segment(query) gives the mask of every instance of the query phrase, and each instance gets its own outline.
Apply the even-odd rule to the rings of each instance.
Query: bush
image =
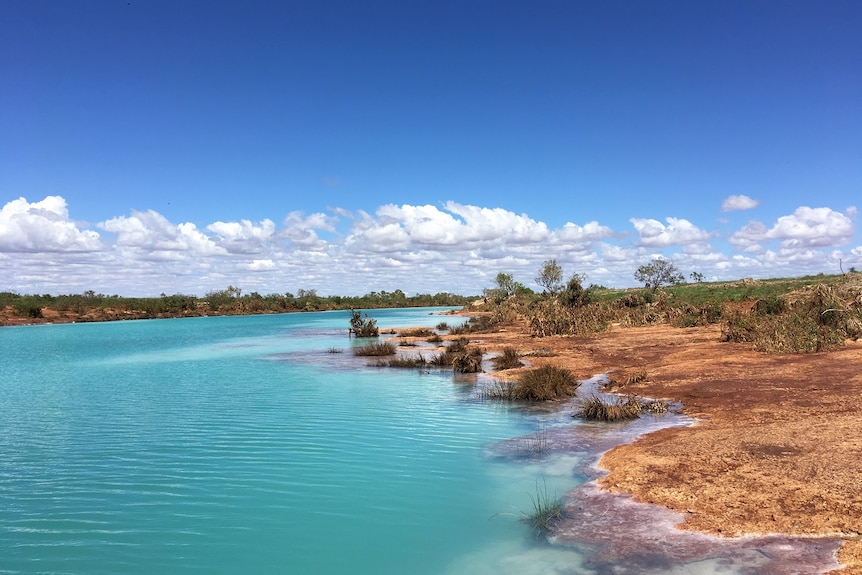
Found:
[[[580,384],[571,371],[563,368],[549,365],[523,372],[516,382],[498,382],[495,388],[487,389],[483,394],[486,398],[495,399],[530,401],[542,401],[566,399],[575,395]]]
[[[473,349],[456,354],[452,360],[453,371],[460,373],[478,373],[482,371],[481,362],[482,364],[482,351],[478,349]]]
[[[491,358],[496,370],[514,369],[523,366],[523,364],[520,360],[520,356],[515,348],[507,346],[498,357]]]
[[[593,396],[583,401],[579,407],[576,415],[588,420],[597,421],[612,422],[630,420],[639,418],[642,414],[644,408],[642,403],[636,398],[632,396],[624,397],[618,397],[608,400]]]

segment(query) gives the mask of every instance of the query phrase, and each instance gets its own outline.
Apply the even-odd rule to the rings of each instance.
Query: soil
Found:
[[[632,495],[636,500],[660,505],[685,516],[680,528],[731,537],[746,534],[783,534],[844,539],[838,557],[844,566],[841,575],[862,574],[862,346],[862,342],[849,341],[839,350],[822,353],[791,355],[764,355],[743,344],[720,342],[720,326],[679,328],[663,325],[644,327],[618,327],[587,337],[531,338],[524,326],[513,325],[490,334],[478,336],[487,352],[511,346],[523,353],[545,348],[555,355],[529,358],[533,366],[549,363],[571,369],[580,379],[607,372],[614,380],[625,381],[627,375],[646,370],[647,381],[622,387],[618,392],[679,402],[683,413],[696,419],[696,425],[659,430],[606,453],[598,464],[609,473],[598,481],[602,490]]]

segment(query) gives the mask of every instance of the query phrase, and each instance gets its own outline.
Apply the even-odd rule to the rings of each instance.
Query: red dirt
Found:
[[[663,325],[637,328],[618,328],[587,337],[530,338],[523,326],[512,326],[496,333],[478,336],[489,351],[512,345],[522,353],[544,347],[555,352],[554,357],[532,359],[534,365],[549,363],[569,368],[582,378],[605,372],[622,381],[627,373],[646,369],[649,381],[625,387],[621,392],[682,402],[684,413],[698,419],[695,426],[662,430],[608,451],[599,464],[610,473],[598,481],[603,490],[633,495],[636,500],[661,505],[685,516],[681,528],[726,536],[773,533],[845,539],[839,558],[845,566],[841,575],[862,574],[862,351],[862,342],[849,341],[841,349],[825,353],[794,355],[766,355],[753,351],[748,345],[720,342],[720,327],[677,328]]]

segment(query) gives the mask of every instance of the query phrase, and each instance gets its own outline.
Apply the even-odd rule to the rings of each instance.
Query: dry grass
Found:
[[[403,357],[396,357],[388,359],[381,359],[376,361],[373,365],[377,367],[404,368],[421,368],[425,367],[429,364],[422,355],[418,354],[417,356]]]
[[[383,342],[381,343],[374,343],[352,349],[355,356],[379,356],[396,355],[396,346],[389,342]]]
[[[454,371],[458,373],[478,373],[482,371],[482,362],[483,352],[479,349],[471,349],[455,354],[452,360],[452,366]]]
[[[588,420],[597,421],[613,422],[630,420],[639,418],[642,414],[644,410],[644,405],[640,400],[632,396],[622,397],[617,397],[607,400],[597,396],[593,396],[582,401],[575,415]]]
[[[520,360],[520,355],[515,348],[508,346],[503,349],[501,354],[491,360],[496,370],[502,370],[518,368],[524,365]]]
[[[434,331],[430,329],[424,328],[413,328],[411,329],[405,329],[398,332],[399,337],[412,337],[421,338],[430,337],[436,335]]]
[[[490,399],[501,399],[511,401],[539,401],[562,400],[572,397],[576,394],[580,383],[571,371],[556,366],[548,365],[523,372],[515,382],[508,381],[496,382],[494,386],[487,388],[483,391],[483,397]]]

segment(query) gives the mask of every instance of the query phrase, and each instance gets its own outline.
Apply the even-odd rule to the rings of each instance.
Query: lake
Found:
[[[356,341],[347,338],[349,311],[36,326],[0,328],[0,574],[194,573],[459,574],[586,573],[625,572],[597,561],[574,541],[551,546],[523,520],[540,491],[561,496],[585,481],[584,471],[609,440],[574,440],[560,448],[558,438],[618,434],[623,428],[601,431],[573,420],[570,409],[539,411],[480,398],[474,376],[454,376],[450,371],[378,368],[350,352]],[[371,311],[381,328],[459,323],[460,318],[438,316],[439,308]],[[712,562],[688,573],[744,573],[743,567]],[[536,454],[537,437],[557,447]],[[630,439],[640,431],[627,427]]]

